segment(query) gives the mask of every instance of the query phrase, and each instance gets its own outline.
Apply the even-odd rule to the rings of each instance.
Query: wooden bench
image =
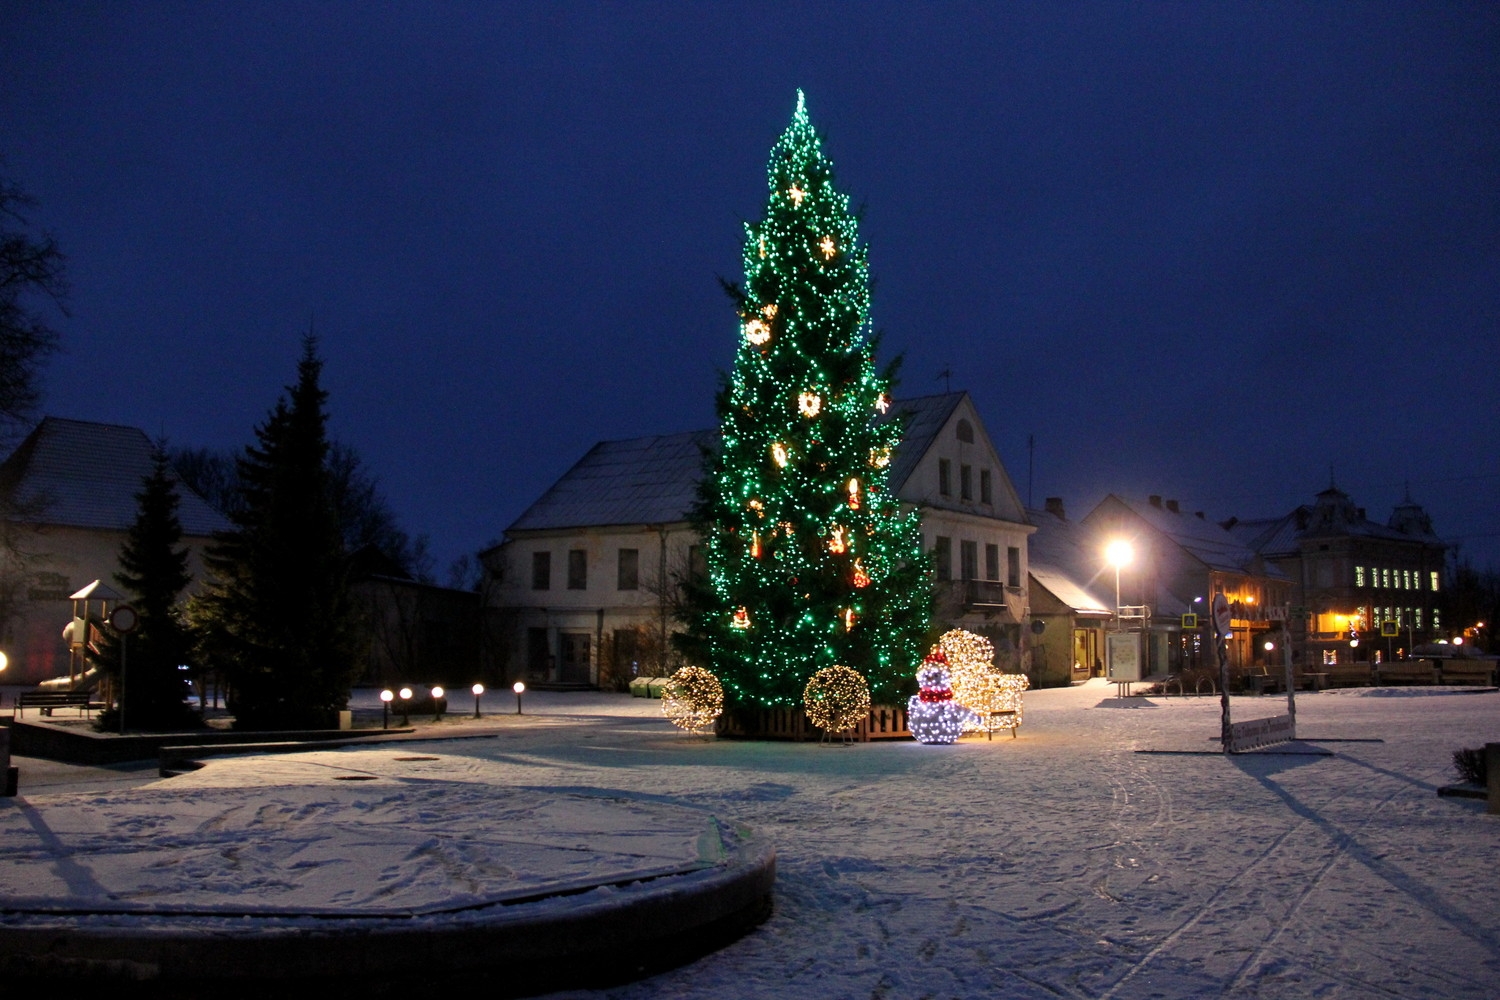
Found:
[[[1433,684],[1437,682],[1438,670],[1431,661],[1422,660],[1410,661],[1401,660],[1378,664],[1374,669],[1377,685],[1384,686],[1394,684]]]
[[[16,697],[16,705],[17,713],[24,717],[24,709],[28,707],[38,708],[41,715],[50,717],[56,707],[74,707],[79,709],[81,714],[87,715],[92,709],[104,707],[91,701],[89,692],[70,692],[32,691],[19,693]]]
[[[1436,665],[1441,684],[1449,685],[1469,685],[1496,686],[1496,662],[1476,659],[1436,660]]]
[[[1330,687],[1347,687],[1370,686],[1372,678],[1370,663],[1360,662],[1343,664],[1331,664],[1326,666],[1326,670]]]
[[[1242,681],[1246,691],[1253,694],[1276,693],[1281,691],[1284,685],[1284,675],[1280,672],[1272,673],[1264,666],[1253,666],[1246,669],[1242,674]]]

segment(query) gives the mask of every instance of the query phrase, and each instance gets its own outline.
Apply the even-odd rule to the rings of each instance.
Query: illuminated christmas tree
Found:
[[[744,286],[727,286],[738,304],[740,341],[733,371],[717,396],[721,443],[701,483],[693,520],[705,541],[708,578],[693,590],[687,650],[719,677],[731,707],[797,706],[813,673],[836,664],[849,665],[868,678],[875,703],[896,703],[924,652],[932,593],[921,554],[916,511],[904,511],[888,486],[889,464],[903,428],[888,412],[893,367],[877,372],[870,332],[867,255],[845,195],[839,192],[799,91],[796,115],[770,155],[768,198],[762,221],[746,224]]]

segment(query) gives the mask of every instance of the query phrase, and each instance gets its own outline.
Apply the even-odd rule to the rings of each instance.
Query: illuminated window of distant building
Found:
[[[963,463],[960,467],[960,493],[961,499],[968,500],[972,500],[973,496],[972,491],[972,466]]]
[[[1365,586],[1365,567],[1361,565],[1356,565],[1355,570],[1355,586],[1361,588]]]
[[[1381,571],[1382,589],[1391,589],[1391,574],[1389,568],[1382,568]]]
[[[1423,608],[1417,607],[1414,611],[1414,621],[1415,627],[1420,631],[1423,627]]]
[[[983,468],[980,472],[979,488],[980,486],[980,502],[987,504],[992,503],[992,488],[991,471]]]
[[[1437,608],[1432,608],[1432,626],[1433,630],[1437,630],[1441,628],[1440,615],[1440,610]]]
[[[939,491],[942,496],[950,496],[952,492],[951,479],[951,461],[947,459],[939,459],[938,467],[939,479]]]
[[[1439,590],[1439,573],[1436,571],[1430,571],[1430,587],[1431,591],[1436,592]]]
[[[1323,664],[1326,666],[1336,665],[1337,661],[1337,654],[1336,650],[1330,649],[1326,649],[1322,651]]]

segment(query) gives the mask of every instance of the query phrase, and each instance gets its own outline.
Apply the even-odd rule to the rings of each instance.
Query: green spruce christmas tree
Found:
[[[185,700],[188,693],[185,673],[179,668],[189,660],[190,640],[177,599],[190,581],[187,548],[181,546],[182,531],[178,517],[179,496],[164,451],[158,448],[153,456],[153,468],[136,496],[138,512],[119,553],[121,571],[114,576],[126,591],[139,619],[136,629],[126,639],[123,699],[126,726],[132,730],[167,731],[197,728],[203,723]],[[90,659],[107,675],[120,683],[121,639],[109,625],[101,625],[98,651]],[[120,725],[118,704],[100,715],[99,728],[115,732]]]
[[[733,373],[717,395],[722,447],[710,460],[693,517],[706,546],[708,577],[695,590],[686,650],[720,677],[729,704],[739,707],[798,706],[809,678],[819,669],[841,663],[867,676],[875,702],[895,703],[921,660],[930,617],[931,590],[920,551],[917,513],[903,510],[888,488],[888,466],[901,434],[901,424],[888,416],[892,370],[876,371],[870,338],[868,259],[845,195],[839,192],[799,91],[796,115],[770,155],[768,200],[762,221],[746,225],[744,287],[729,286],[740,307],[740,342]]]
[[[263,730],[334,726],[361,664],[363,635],[348,585],[348,563],[330,490],[324,390],[319,385],[322,363],[309,336],[298,369],[298,381],[277,404],[237,464],[242,501],[231,515],[234,530],[219,537],[206,555],[214,581],[193,609],[204,657],[223,669],[230,687],[228,703],[238,728]]]

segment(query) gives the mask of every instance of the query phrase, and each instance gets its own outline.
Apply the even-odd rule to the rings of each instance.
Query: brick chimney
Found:
[[[1175,514],[1180,512],[1179,502],[1174,499],[1169,499],[1165,501],[1166,509]]]
[[[1148,501],[1151,506],[1158,509],[1162,509],[1162,497],[1159,495],[1148,495]]]
[[[1045,510],[1056,517],[1060,520],[1066,521],[1067,519],[1065,512],[1063,498],[1059,497],[1047,497],[1045,500]]]

